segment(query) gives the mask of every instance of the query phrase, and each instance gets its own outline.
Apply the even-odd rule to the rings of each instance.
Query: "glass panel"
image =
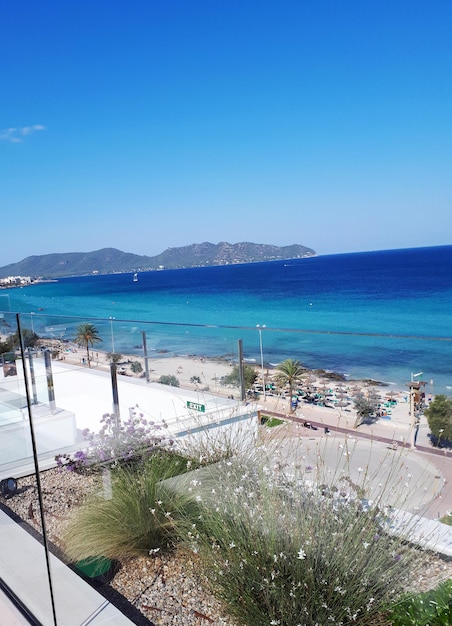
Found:
[[[219,452],[217,446],[228,444],[235,453],[244,445],[261,439],[264,425],[273,417],[294,422],[303,445],[318,437],[324,441],[345,433],[354,438],[379,438],[386,451],[416,445],[419,452],[440,452],[427,470],[417,456],[413,474],[418,482],[417,495],[408,502],[410,512],[421,510],[433,518],[444,515],[448,511],[446,493],[442,478],[450,472],[448,447],[434,449],[423,410],[437,393],[449,396],[452,385],[450,338],[409,337],[364,333],[272,329],[257,319],[258,325],[247,327],[162,323],[103,318],[49,316],[37,314],[21,314],[26,348],[25,364],[44,495],[44,509],[48,538],[61,558],[54,567],[70,564],[89,579],[108,579],[114,572],[113,561],[85,562],[90,550],[89,537],[82,538],[79,559],[69,556],[66,529],[87,496],[97,493],[106,501],[113,495],[111,467],[137,458],[141,452],[176,441],[178,450],[197,449],[204,460]],[[9,426],[28,422],[22,362],[15,352],[17,374],[8,358],[1,373],[0,421]],[[26,430],[9,445],[5,445],[4,459],[23,464],[30,463],[29,478],[21,483],[24,496],[3,502],[8,505],[27,503],[21,515],[40,532],[39,505],[27,497],[37,489],[30,449],[31,442]],[[278,365],[287,359],[300,360],[302,373],[291,386],[278,380]],[[56,617],[67,611],[67,591],[55,584]],[[15,317],[5,312],[2,325],[8,337],[15,333]],[[92,611],[101,605],[95,596],[86,602]],[[367,413],[358,416],[359,403],[367,405]],[[56,457],[65,468],[55,469]],[[64,577],[58,568],[58,581]],[[243,373],[244,389],[239,385]]]
[[[54,624],[45,549],[39,540],[42,530],[36,467],[34,462],[25,384],[23,364],[20,355],[17,324],[14,314],[3,313],[1,317],[1,333],[2,351],[0,371],[0,527],[0,577],[15,596],[41,623]]]

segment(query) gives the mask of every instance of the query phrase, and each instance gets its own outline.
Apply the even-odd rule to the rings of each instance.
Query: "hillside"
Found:
[[[81,252],[59,253],[27,257],[21,261],[0,268],[0,278],[11,276],[29,276],[47,279],[96,273],[101,274],[162,269],[168,269],[269,261],[307,257],[316,255],[314,250],[298,244],[283,247],[245,242],[234,244],[223,242],[216,244],[206,242],[175,248],[170,248],[155,257],[137,255],[110,248],[85,253]]]

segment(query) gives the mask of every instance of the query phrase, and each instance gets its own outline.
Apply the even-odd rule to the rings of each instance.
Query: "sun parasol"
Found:
[[[391,398],[389,399],[393,399],[400,394],[399,393],[399,392],[392,390],[390,392],[386,393],[386,397]]]

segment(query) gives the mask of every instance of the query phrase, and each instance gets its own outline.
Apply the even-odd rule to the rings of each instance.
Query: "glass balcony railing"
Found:
[[[111,496],[111,464],[135,459],[137,450],[173,445],[181,452],[196,445],[206,454],[226,441],[236,450],[260,439],[261,424],[273,418],[289,419],[299,425],[306,439],[339,433],[382,441],[386,447],[403,447],[440,453],[422,497],[408,501],[410,512],[422,509],[433,519],[446,514],[447,497],[438,501],[443,475],[450,471],[448,441],[432,438],[424,411],[438,394],[449,396],[452,385],[452,337],[414,337],[272,329],[262,324],[255,327],[207,326],[139,322],[128,320],[4,313],[1,318],[0,417],[0,477],[2,481],[0,541],[1,580],[41,624],[63,624],[69,611],[78,611],[79,623],[100,623],[110,610],[110,623],[134,623],[137,607],[123,602],[127,618],[104,599],[117,564],[110,557],[90,565],[67,555],[67,527],[88,493],[98,491],[105,500]],[[278,365],[289,359],[299,362],[303,370],[284,386]],[[92,595],[77,586],[90,584]]]

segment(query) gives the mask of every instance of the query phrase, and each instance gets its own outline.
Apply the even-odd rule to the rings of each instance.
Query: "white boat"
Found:
[[[138,274],[136,271],[133,276],[133,282],[137,282],[138,280]]]

